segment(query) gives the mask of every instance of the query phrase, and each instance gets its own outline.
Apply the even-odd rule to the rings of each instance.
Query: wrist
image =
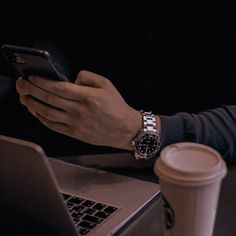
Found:
[[[127,150],[132,151],[132,142],[133,138],[137,135],[139,131],[142,127],[142,116],[140,112],[136,110],[133,109],[131,114],[127,123],[127,128],[126,139],[125,139],[126,141],[123,148]]]
[[[138,135],[139,131],[143,128],[143,124],[142,115],[139,111],[132,109],[129,113],[126,123],[127,124],[126,131],[124,134],[125,135],[121,138],[123,142],[120,142],[121,146],[119,148],[125,149],[126,150],[133,151],[132,140]],[[156,128],[159,134],[160,137],[161,135],[161,121],[159,116],[157,115],[155,115]]]

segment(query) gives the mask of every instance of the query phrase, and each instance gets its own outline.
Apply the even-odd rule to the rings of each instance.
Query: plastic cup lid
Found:
[[[217,151],[212,148],[202,144],[193,143],[189,142],[183,142],[170,145],[166,147],[161,151],[159,159],[157,160],[154,168],[155,172],[158,176],[170,181],[186,183],[186,184],[190,183],[201,184],[207,183],[213,181],[217,178],[223,178],[226,174],[227,171],[225,163],[220,155]]]

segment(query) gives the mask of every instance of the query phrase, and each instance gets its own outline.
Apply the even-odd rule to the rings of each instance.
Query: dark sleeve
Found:
[[[162,147],[172,143],[185,141],[190,142],[195,142],[205,144],[214,148],[219,151],[227,163],[236,163],[236,105],[228,105],[195,114],[191,114],[183,112],[176,113],[175,115],[169,116],[160,116],[162,124]]]

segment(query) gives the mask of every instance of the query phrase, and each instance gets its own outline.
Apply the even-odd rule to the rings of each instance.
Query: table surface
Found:
[[[151,160],[145,163],[133,160],[133,159],[130,153],[114,153],[112,154],[107,154],[89,155],[81,156],[59,157],[58,158],[75,164],[102,169],[116,173],[133,177],[147,181],[153,182],[157,182],[157,178],[154,173]],[[223,180],[220,194],[217,214],[215,223],[215,227],[213,236],[236,236],[236,166],[228,167],[228,174]],[[148,207],[148,209],[137,217],[121,234],[125,236],[139,235],[158,236],[162,236],[161,223],[161,212],[160,201],[158,200]]]

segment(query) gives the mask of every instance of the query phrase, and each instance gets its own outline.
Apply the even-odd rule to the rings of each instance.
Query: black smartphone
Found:
[[[48,51],[34,48],[18,46],[16,45],[5,44],[1,46],[1,51],[3,55],[13,66],[18,73],[23,79],[27,79],[29,75],[36,75],[41,76],[45,78],[54,80],[59,81],[68,81],[67,77],[62,73],[58,65],[54,61],[50,55]]]

